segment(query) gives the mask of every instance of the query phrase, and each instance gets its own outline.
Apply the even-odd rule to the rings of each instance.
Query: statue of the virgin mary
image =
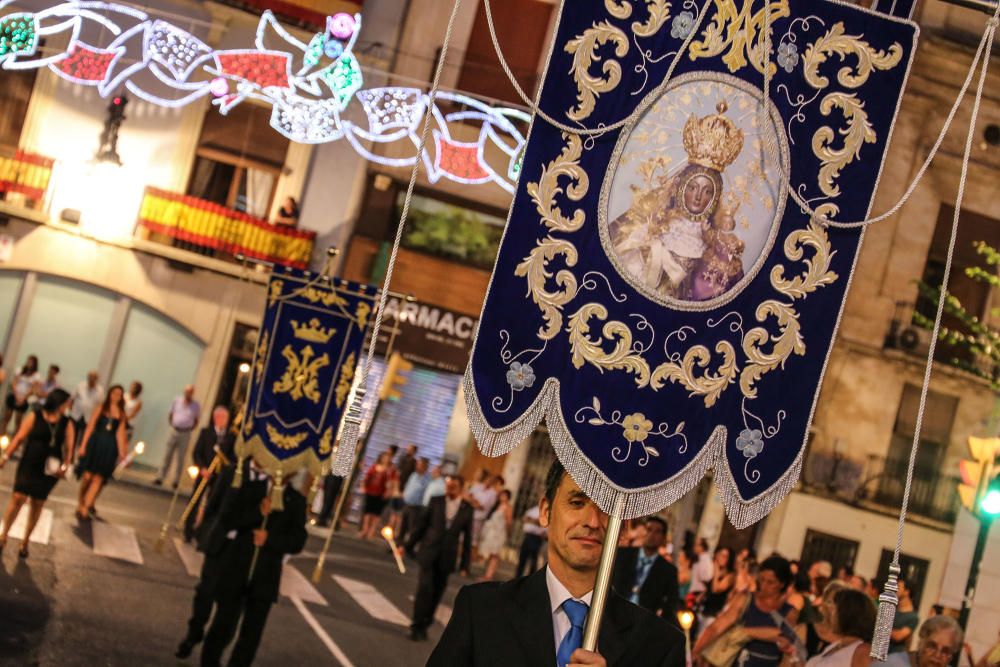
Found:
[[[690,116],[683,129],[683,145],[688,157],[685,165],[674,173],[659,178],[648,188],[634,188],[632,206],[609,225],[610,238],[622,268],[645,287],[659,295],[679,300],[706,300],[723,292],[742,277],[742,243],[731,234],[732,226],[716,229],[717,218],[732,219],[720,207],[724,185],[722,173],[741,153],[744,141],[743,133],[725,114],[728,105],[723,101],[717,105],[717,113],[702,117]],[[708,288],[695,280],[700,270],[709,260],[716,268],[720,252],[729,259],[724,276],[714,272],[712,286]]]

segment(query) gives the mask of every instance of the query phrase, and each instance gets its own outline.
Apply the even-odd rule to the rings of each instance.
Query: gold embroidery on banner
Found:
[[[589,28],[566,44],[565,51],[573,56],[573,64],[570,72],[575,80],[578,91],[577,99],[578,104],[567,113],[570,119],[579,121],[589,117],[594,110],[597,96],[612,90],[619,84],[622,74],[622,67],[616,60],[610,59],[603,63],[600,76],[591,74],[590,69],[593,64],[600,61],[601,57],[597,55],[597,47],[610,42],[615,45],[614,55],[622,59],[629,51],[629,42],[624,32],[606,21]]]
[[[371,307],[369,303],[365,301],[360,301],[357,305],[355,314],[359,328],[364,329],[367,325],[368,317],[371,311]]]
[[[820,104],[820,112],[828,117],[835,107],[841,109],[847,122],[847,126],[836,131],[828,126],[821,127],[814,133],[812,141],[813,152],[821,161],[819,184],[820,190],[829,197],[840,196],[840,188],[835,182],[843,168],[858,158],[863,144],[877,141],[877,136],[868,120],[863,103],[854,93],[832,92],[825,96]],[[830,86],[829,78],[819,73],[819,67],[833,55],[838,55],[843,62],[850,54],[858,58],[855,68],[846,65],[838,70],[837,81],[846,88],[856,89],[866,83],[873,71],[893,69],[902,61],[903,50],[899,43],[894,43],[885,51],[875,49],[860,35],[846,35],[843,22],[838,22],[823,36],[807,48],[803,56],[803,73],[807,82],[818,91]],[[838,148],[831,147],[838,134],[843,137],[843,146]]]
[[[340,370],[340,375],[335,392],[335,400],[338,408],[342,407],[346,398],[350,391],[355,371],[355,354],[352,352],[343,363]]]
[[[526,278],[532,300],[541,308],[545,325],[539,329],[538,336],[543,340],[550,340],[558,334],[562,326],[562,308],[577,295],[578,288],[576,276],[567,268],[555,273],[555,282],[562,291],[547,291],[546,282],[554,276],[547,268],[548,262],[558,255],[564,255],[566,267],[575,267],[578,258],[575,246],[569,241],[549,236],[539,241],[528,257],[515,267],[515,276]]]
[[[283,288],[284,282],[280,280],[272,280],[269,285],[269,291],[268,300],[270,305],[273,305],[280,296]]]
[[[814,221],[810,221],[808,228],[793,231],[787,237],[784,244],[785,255],[792,261],[803,261],[803,246],[811,246],[815,252],[813,257],[804,259],[806,270],[804,274],[788,279],[784,277],[785,267],[780,264],[773,268],[771,274],[771,283],[776,290],[793,300],[803,298],[809,293],[821,286],[831,284],[838,279],[838,275],[828,269],[835,252],[831,250],[829,239],[820,225]]]
[[[300,295],[305,299],[313,303],[321,303],[327,306],[335,305],[342,306],[347,306],[347,301],[334,290],[319,289],[315,287],[310,286],[301,290]]]
[[[576,296],[578,289],[576,276],[568,269],[576,264],[578,256],[575,246],[569,241],[549,236],[539,240],[537,245],[515,269],[515,276],[526,278],[532,300],[539,306],[546,324],[538,330],[541,340],[549,340],[557,336],[562,327],[562,307]],[[583,211],[577,208],[569,218],[557,206],[556,197],[565,191],[558,183],[561,176],[571,180],[564,193],[570,200],[579,201],[585,196],[589,188],[589,178],[579,164],[583,146],[580,136],[563,134],[567,144],[557,158],[543,168],[538,183],[529,183],[526,189],[535,204],[543,225],[553,231],[572,232],[581,228],[586,219]],[[554,279],[560,291],[548,291],[546,282],[554,276],[547,266],[549,261],[560,254],[564,257],[566,268],[556,272]]]
[[[572,353],[572,364],[579,369],[586,363],[590,363],[600,371],[609,370],[624,370],[635,375],[635,382],[639,388],[649,385],[650,375],[649,365],[633,348],[633,338],[630,328],[624,323],[617,321],[606,322],[601,331],[604,338],[591,339],[589,322],[592,317],[602,321],[607,319],[608,313],[606,308],[597,302],[584,305],[569,318],[568,332]],[[616,339],[612,352],[606,352],[602,345],[607,340]]]
[[[820,105],[821,114],[828,116],[835,107],[842,109],[848,125],[836,132],[828,126],[820,127],[813,136],[812,143],[813,152],[822,162],[819,174],[819,188],[825,195],[833,197],[840,195],[840,188],[835,182],[843,168],[860,157],[860,152],[863,144],[876,142],[877,138],[865,111],[863,102],[854,93],[833,92],[824,97]],[[843,146],[835,149],[832,144],[838,134],[843,137]]]
[[[735,379],[738,369],[736,362],[736,353],[732,344],[724,340],[717,343],[715,349],[722,357],[722,362],[715,374],[706,371],[700,377],[695,374],[695,368],[708,369],[712,356],[708,348],[702,345],[697,345],[690,348],[679,363],[669,361],[662,364],[652,371],[650,386],[655,390],[662,388],[667,381],[680,384],[689,390],[691,396],[703,396],[706,407],[713,406],[722,393]]]
[[[293,329],[295,338],[321,344],[326,344],[336,333],[336,329],[332,327],[328,328],[324,328],[318,318],[313,318],[307,323],[301,323],[295,320],[290,321]]]
[[[793,353],[801,356],[805,354],[806,346],[801,336],[798,315],[792,305],[773,300],[767,300],[759,305],[756,311],[757,321],[763,323],[773,315],[776,319],[780,333],[776,337],[764,327],[756,327],[747,332],[742,343],[743,350],[749,362],[742,372],[740,378],[740,387],[744,396],[752,399],[758,395],[754,386],[765,374],[784,365],[787,360]],[[772,347],[770,352],[765,351],[762,346],[771,343]]]
[[[325,353],[321,356],[315,358],[315,352],[311,346],[307,345],[297,354],[289,344],[282,349],[282,356],[288,361],[288,365],[280,380],[274,382],[272,391],[276,394],[288,393],[293,400],[299,400],[304,397],[318,404],[322,398],[319,391],[318,372],[323,368],[329,365],[329,356]]]
[[[702,31],[701,39],[690,42],[689,52],[691,60],[715,57],[729,49],[722,57],[730,72],[734,73],[745,67],[749,62],[758,72],[763,72],[764,64],[763,32],[765,20],[765,11],[770,12],[770,21],[772,26],[777,19],[789,16],[788,0],[767,0],[766,7],[753,12],[754,0],[742,0],[742,8],[737,7],[737,0],[714,0],[716,12],[712,22]],[[771,75],[776,71],[776,67],[772,61],[769,67]]]
[[[671,5],[669,0],[646,0],[647,7],[649,14],[646,22],[634,21],[631,26],[633,31],[637,36],[644,37],[650,37],[655,35],[669,19]]]
[[[803,71],[806,81],[816,89],[824,89],[830,84],[829,79],[819,74],[819,66],[826,62],[830,55],[838,55],[843,62],[851,53],[859,59],[855,71],[849,66],[842,67],[838,72],[837,79],[844,87],[856,89],[865,83],[874,70],[888,70],[894,68],[902,59],[903,51],[900,43],[893,43],[886,52],[877,50],[859,36],[846,35],[844,24],[840,21],[832,26],[829,32],[808,47],[803,55]]]
[[[615,18],[624,19],[628,18],[632,12],[632,5],[628,2],[624,0],[605,0],[605,6],[608,12]]]
[[[581,201],[589,189],[589,177],[579,163],[583,150],[581,136],[564,134],[567,144],[557,158],[542,168],[538,183],[529,183],[526,187],[526,191],[535,203],[538,212],[542,217],[541,223],[553,231],[572,232],[581,228],[585,221],[585,213],[580,209],[576,209],[568,219],[556,204],[556,196],[564,193],[559,184],[560,177],[567,177],[572,182],[565,188],[565,194],[570,200]]]
[[[266,424],[266,430],[267,434],[272,443],[279,448],[285,450],[290,450],[298,448],[309,435],[307,432],[292,434],[283,434],[270,424]]]
[[[267,352],[269,340],[269,332],[265,331],[260,334],[260,336],[255,357],[255,366],[254,368],[256,381],[260,381],[263,377],[264,368]]]
[[[324,433],[320,441],[318,452],[322,455],[329,454],[332,450],[333,432],[332,427],[329,427]]]

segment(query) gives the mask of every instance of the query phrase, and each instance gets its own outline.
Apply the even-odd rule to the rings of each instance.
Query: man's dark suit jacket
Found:
[[[491,582],[463,587],[457,596],[450,621],[428,662],[427,667],[510,667],[552,667],[557,663],[551,608],[546,581],[547,568],[531,575],[503,583]],[[685,643],[681,632],[660,618],[612,593],[608,598],[598,640],[598,651],[605,659],[609,667],[683,667],[685,660]]]
[[[217,444],[225,457],[232,463],[234,458],[235,437],[228,429],[220,441],[214,426],[210,424],[199,431],[192,456],[193,463],[200,468],[205,469],[209,467],[216,455],[214,448]]]
[[[436,567],[447,573],[454,571],[457,558],[460,538],[462,543],[461,564],[459,570],[468,571],[471,559],[473,512],[472,506],[463,500],[450,526],[446,525],[445,496],[438,496],[431,499],[428,507],[422,512],[414,529],[406,544],[406,552],[412,555],[415,547],[418,547],[415,557],[422,567],[427,568]]]
[[[290,486],[286,486],[283,498],[284,510],[270,512],[266,527],[268,533],[267,542],[260,548],[252,579],[248,578],[254,552],[253,531],[262,527],[263,517],[260,511],[261,502],[268,492],[268,482],[250,479],[249,463],[245,462],[241,487],[232,488],[234,466],[225,467],[214,489],[206,510],[205,522],[199,535],[199,549],[207,555],[220,558],[218,595],[237,595],[245,591],[254,598],[277,601],[284,555],[298,553],[304,548],[308,535],[306,529],[306,502],[304,497]],[[228,536],[231,531],[236,531],[236,536],[231,540]]]
[[[661,611],[664,619],[673,624],[677,624],[676,615],[679,608],[679,593],[677,569],[674,565],[661,557],[656,557],[639,592],[639,606],[655,613]],[[639,547],[626,547],[618,549],[612,583],[614,592],[626,599],[630,598],[635,581]]]

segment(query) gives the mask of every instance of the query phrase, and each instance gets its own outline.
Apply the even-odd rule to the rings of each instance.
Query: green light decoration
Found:
[[[304,64],[310,68],[315,67],[321,60],[324,50],[326,36],[321,33],[316,33],[310,41],[304,56]]]
[[[36,49],[37,37],[34,27],[34,21],[22,15],[17,16],[10,16],[0,19],[0,55],[31,53]]]
[[[323,79],[332,90],[341,110],[345,109],[353,96],[362,86],[363,77],[359,63],[353,54],[347,54],[336,62],[333,66],[323,73]]]

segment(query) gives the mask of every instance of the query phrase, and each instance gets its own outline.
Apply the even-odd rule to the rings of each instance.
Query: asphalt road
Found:
[[[198,566],[194,550],[174,541],[175,531],[160,552],[155,545],[171,498],[161,491],[118,483],[110,485],[99,500],[100,520],[80,526],[74,517],[76,481],[64,480],[54,490],[34,539],[43,539],[47,544],[32,541],[29,558],[21,561],[16,554],[21,542],[12,537],[3,553],[0,574],[0,665],[84,666],[114,666],[198,664],[198,651],[185,662],[172,657],[176,646],[184,634]],[[430,629],[429,642],[410,643],[407,628],[416,582],[415,564],[401,575],[384,543],[361,543],[350,529],[335,536],[322,581],[314,587],[310,580],[322,542],[320,535],[311,536],[304,553],[290,560],[282,584],[290,589],[272,609],[255,664],[280,666],[314,664],[362,667],[423,666],[443,628],[440,622]],[[0,504],[7,505],[15,467],[13,463],[0,473]],[[444,619],[463,580],[455,574],[444,600]]]

